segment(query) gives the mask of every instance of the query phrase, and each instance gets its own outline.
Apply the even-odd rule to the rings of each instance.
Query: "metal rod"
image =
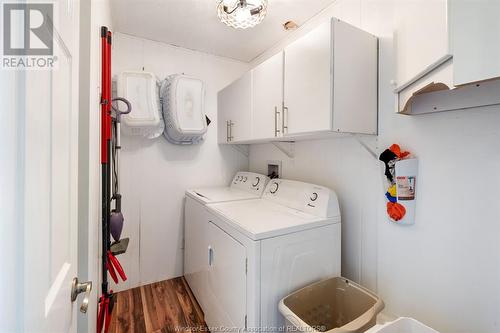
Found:
[[[107,68],[106,72],[107,80],[106,78],[107,87],[106,87],[108,103],[106,106],[107,128],[107,150],[108,160],[107,167],[106,198],[108,205],[106,215],[105,232],[103,236],[103,242],[106,246],[102,248],[106,250],[104,254],[107,264],[107,254],[111,246],[110,241],[110,204],[111,198],[110,194],[111,188],[111,147],[112,143],[111,141],[112,137],[111,132],[112,121],[111,114],[111,52],[112,36],[110,31],[108,30],[106,39],[107,45],[106,51],[107,57]],[[103,294],[108,295],[108,289],[103,290]],[[106,281],[107,279],[107,268],[106,270]]]
[[[109,231],[110,211],[111,170],[110,166],[111,154],[111,128],[112,124],[111,115],[111,33],[104,25],[101,29],[101,50],[102,54],[101,87],[101,156],[102,178],[102,246],[102,294],[108,296],[107,261],[107,254],[110,248],[110,235]]]
[[[101,51],[102,55],[101,60],[101,139],[101,148],[102,188],[102,199],[101,203],[102,213],[101,219],[102,243],[102,291],[103,295],[107,295],[108,286],[107,277],[107,244],[105,235],[106,235],[108,219],[109,206],[108,193],[108,167],[107,122],[107,106],[110,102],[108,98],[108,85],[107,81],[108,77],[107,73],[108,63],[108,50],[107,36],[108,30],[104,25],[101,29]]]
[[[280,129],[278,127],[278,116],[279,112],[277,108],[277,106],[275,106],[275,137],[278,137],[280,132]]]
[[[287,124],[288,118],[288,107],[285,106],[283,101],[282,106],[282,133],[283,135],[288,132],[288,122]],[[285,121],[285,117],[286,115],[287,119]]]

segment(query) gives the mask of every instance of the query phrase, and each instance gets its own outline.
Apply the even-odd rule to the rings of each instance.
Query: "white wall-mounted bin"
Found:
[[[131,104],[132,108],[132,112],[122,117],[122,129],[126,134],[143,136],[149,138],[154,138],[160,136],[163,132],[164,126],[160,110],[157,82],[154,74],[147,72],[142,72],[126,71],[119,74],[117,78],[117,95],[127,99]]]
[[[418,173],[418,159],[414,158],[410,158],[397,161],[395,165],[395,172],[396,194],[397,202],[405,207],[406,213],[402,219],[396,222],[391,220],[391,222],[403,225],[411,225],[415,223],[416,193],[416,185]]]
[[[164,135],[169,142],[176,144],[194,144],[199,143],[203,140],[203,136],[207,130],[207,123],[204,110],[204,106],[205,90],[203,81],[183,75],[176,74],[168,77],[162,82],[160,90],[160,97],[165,125]]]

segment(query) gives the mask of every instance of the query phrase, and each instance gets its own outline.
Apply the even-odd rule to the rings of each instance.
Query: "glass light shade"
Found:
[[[218,0],[217,10],[219,19],[228,26],[238,29],[244,29],[256,26],[263,21],[267,13],[268,0],[251,0],[243,1],[243,6],[240,0]]]

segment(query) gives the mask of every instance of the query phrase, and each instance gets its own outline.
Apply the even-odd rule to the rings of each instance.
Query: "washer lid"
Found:
[[[208,188],[192,189],[186,191],[186,195],[204,204],[240,200],[255,199],[260,197],[260,193],[249,192],[241,189],[230,187],[212,187]]]
[[[287,234],[330,224],[340,223],[340,217],[330,218],[319,217],[306,213],[302,211],[274,203],[264,199],[249,200],[210,204],[206,206],[212,211],[222,218],[237,230],[253,240],[258,240]]]

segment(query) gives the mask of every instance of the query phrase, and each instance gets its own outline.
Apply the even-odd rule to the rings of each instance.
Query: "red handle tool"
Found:
[[[118,283],[118,279],[116,273],[117,272],[123,281],[127,281],[127,277],[118,259],[113,255],[111,251],[108,251],[108,256],[107,265],[111,276],[115,282],[116,283]]]
[[[100,297],[99,304],[99,308],[97,321],[97,325],[96,329],[97,333],[101,333],[104,327],[104,333],[108,333],[109,324],[111,320],[111,314],[109,310],[110,296],[106,296],[104,295]]]

